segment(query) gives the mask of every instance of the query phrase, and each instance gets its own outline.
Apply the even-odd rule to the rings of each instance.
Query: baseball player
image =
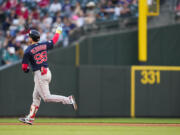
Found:
[[[30,63],[33,72],[34,78],[34,82],[35,84],[33,94],[33,101],[31,105],[30,112],[25,118],[19,118],[19,122],[20,121],[24,123],[32,125],[39,107],[40,106],[41,98],[46,102],[55,102],[65,104],[70,104],[73,106],[74,110],[77,110],[77,105],[75,101],[74,96],[72,95],[68,97],[57,95],[52,95],[50,92],[49,88],[49,84],[51,80],[51,73],[49,68],[48,67],[47,50],[52,49],[54,44],[58,41],[59,36],[62,32],[62,26],[58,26],[56,30],[56,32],[52,40],[45,42],[40,43],[38,42],[40,38],[40,33],[36,30],[30,30],[29,35],[29,41],[31,45],[29,45],[27,49],[25,51],[24,56],[22,62],[22,70],[26,73],[28,73],[30,69],[29,65]]]

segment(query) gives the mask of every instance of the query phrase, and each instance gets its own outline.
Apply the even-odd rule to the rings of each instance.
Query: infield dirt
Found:
[[[55,125],[70,126],[135,126],[142,127],[146,126],[147,128],[147,126],[154,127],[180,127],[180,124],[149,124],[151,123],[145,124],[141,124],[137,123],[139,124],[132,123],[134,124],[130,123],[35,123],[32,125]],[[26,124],[20,123],[0,123],[0,125],[24,125]]]

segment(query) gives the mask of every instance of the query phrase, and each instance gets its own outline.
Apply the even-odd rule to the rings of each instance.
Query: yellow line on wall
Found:
[[[80,50],[78,42],[76,45],[76,49],[74,50],[76,50],[75,59],[75,65],[77,68],[80,64]]]
[[[133,66],[133,69],[136,70],[155,70],[168,71],[179,71],[180,70],[180,66]]]
[[[135,71],[133,65],[131,68],[131,106],[130,110],[131,112],[130,113],[132,114],[130,114],[133,119],[135,116]]]

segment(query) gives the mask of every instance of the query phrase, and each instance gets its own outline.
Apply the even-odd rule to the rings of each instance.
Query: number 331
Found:
[[[156,71],[152,70],[148,71],[147,70],[143,70],[142,72],[141,70],[141,83],[144,84],[151,84],[152,85],[156,83],[157,84],[161,83],[160,82],[160,71]]]

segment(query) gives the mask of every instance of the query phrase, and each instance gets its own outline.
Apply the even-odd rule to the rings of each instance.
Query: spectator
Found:
[[[25,38],[25,36],[22,32],[24,31],[21,32],[20,30],[16,35],[15,41],[19,43],[19,42],[23,42]]]
[[[67,34],[68,35],[73,33],[75,28],[76,28],[75,24],[72,23],[69,19],[70,18],[64,18],[64,30]]]
[[[5,22],[3,22],[2,27],[2,28],[4,32],[4,33],[8,30],[11,23],[10,22],[9,16],[8,18],[7,16]]]
[[[82,27],[83,26],[85,22],[83,12],[79,12],[77,15],[73,15],[71,19],[74,24],[78,27]]]
[[[6,17],[7,17],[5,13],[3,11],[0,5],[0,24],[5,21]],[[0,28],[1,28],[1,27],[0,26]]]
[[[130,6],[131,15],[134,17],[138,17],[138,5],[137,0],[133,0],[131,5]]]
[[[17,56],[20,56],[18,57],[23,58],[24,51],[21,44],[24,42],[22,42],[16,41],[15,51],[16,51]]]
[[[52,24],[53,20],[49,15],[49,13],[46,13],[44,17],[43,18],[41,28],[44,30],[42,31],[46,31],[49,30]]]
[[[3,11],[7,11],[10,10],[11,6],[11,4],[10,0],[7,0],[6,3],[5,1],[1,7]]]
[[[68,18],[64,18],[64,22],[63,20],[64,24],[63,31],[64,29],[63,34],[63,40],[64,38],[63,42],[63,46],[66,47],[69,43],[69,35],[73,34],[74,31],[76,27],[75,24],[71,23],[71,22]]]
[[[6,64],[11,64],[15,62],[19,59],[17,55],[15,53],[15,48],[13,47],[8,47],[7,50],[4,50],[3,55],[3,62]]]
[[[176,4],[175,11],[175,19],[178,20],[180,19],[180,0],[178,0]]]
[[[55,16],[53,16],[53,22],[54,22],[58,19],[56,18],[61,18],[62,21],[63,17],[61,13],[61,11],[57,11],[59,12],[56,12]]]
[[[72,20],[70,21],[78,27],[82,27],[84,24],[84,14],[82,8],[81,10],[81,6],[79,2],[76,2],[76,4],[72,15],[70,19]]]
[[[16,7],[16,12],[17,16],[21,16],[25,19],[27,19],[29,14],[27,6],[26,8],[25,5],[23,3],[19,3]]]
[[[21,14],[21,8],[24,6],[23,3],[18,3],[16,7],[16,15],[20,16]]]
[[[16,10],[14,9],[12,9],[9,14],[8,16],[10,20],[11,24],[13,21],[13,20],[17,18]]]
[[[65,2],[62,9],[64,13],[64,16],[66,16],[70,17],[72,12],[71,11],[71,7],[70,0],[65,0]]]
[[[123,9],[122,5],[119,3],[115,6],[114,11],[114,16],[117,20],[118,16],[119,18]]]
[[[94,7],[95,9],[95,3],[93,2],[89,2],[89,4],[88,2],[86,6],[87,8],[86,15],[84,19],[85,20],[85,24],[91,24],[95,22],[96,18],[95,12]]]
[[[3,45],[5,38],[3,36],[3,32],[1,30],[0,33],[0,51],[2,47],[3,49]]]
[[[61,11],[62,7],[60,3],[59,4],[58,0],[54,0],[54,2],[50,5],[49,10],[49,12],[55,13],[59,11]]]
[[[16,43],[15,38],[11,38],[8,42],[7,47],[14,47],[15,49]]]
[[[128,2],[124,2],[124,4],[122,4],[123,9],[122,9],[121,13],[121,17],[130,17],[131,15],[131,13]]]
[[[7,30],[6,35],[3,45],[4,48],[7,48],[9,42],[12,38],[10,34],[10,31],[8,31]]]
[[[74,10],[74,14],[77,14],[75,15],[80,14],[83,12],[81,8],[81,6],[79,2],[76,2],[75,9]]]
[[[12,8],[15,8],[18,2],[17,0],[8,0],[4,2],[1,7],[4,11],[8,11]]]
[[[107,5],[107,1],[105,0],[101,0],[99,4],[99,10],[100,10],[98,15],[98,19],[104,21],[108,19],[109,17],[108,18],[108,13],[106,11]]]
[[[32,10],[31,14],[32,18],[32,19],[39,20],[40,18],[40,14],[37,8],[35,6]]]
[[[40,42],[42,42],[46,41],[51,40],[53,35],[51,34],[53,33],[47,32],[43,32],[41,28],[40,31],[41,35],[40,39]]]
[[[52,26],[52,30],[54,33],[58,25],[60,25],[62,22],[61,16],[60,18],[59,16],[53,24]]]
[[[47,8],[50,2],[50,0],[35,0],[38,2],[38,6],[41,8]]]
[[[114,6],[112,2],[113,1],[108,1],[106,7],[104,8],[104,12],[108,14],[108,19],[112,19],[114,14]]]

